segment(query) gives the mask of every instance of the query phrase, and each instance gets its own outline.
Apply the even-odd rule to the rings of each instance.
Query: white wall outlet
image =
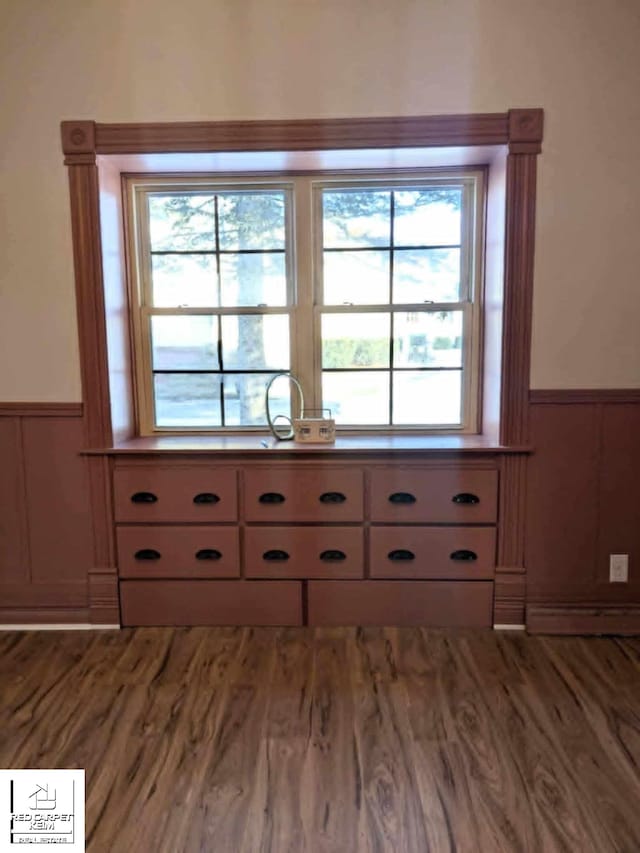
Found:
[[[610,564],[609,579],[611,583],[624,583],[628,582],[628,568],[629,558],[628,554],[610,554]]]

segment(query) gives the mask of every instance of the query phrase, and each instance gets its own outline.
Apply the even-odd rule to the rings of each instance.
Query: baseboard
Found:
[[[17,623],[10,623],[6,624],[0,624],[0,632],[5,631],[49,631],[90,630],[121,630],[120,624],[101,624],[97,625],[88,623],[55,623],[51,624],[47,623],[42,624],[28,623],[23,624]]]
[[[592,634],[608,634],[631,635],[640,634],[640,603],[632,603],[621,605],[616,605],[609,603],[581,603],[577,604],[531,604],[526,607],[526,630],[532,634],[563,634],[567,635]]]
[[[0,608],[0,625],[39,627],[46,624],[59,626],[72,627],[76,625],[91,624],[90,616],[88,608],[54,608],[38,607],[37,609],[16,607],[17,608]]]

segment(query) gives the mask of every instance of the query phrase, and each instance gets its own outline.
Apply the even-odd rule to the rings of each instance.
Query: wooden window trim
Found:
[[[528,407],[537,156],[540,152],[543,132],[543,111],[539,109],[512,109],[505,113],[435,116],[281,121],[258,121],[103,124],[92,121],[63,121],[61,126],[63,151],[69,175],[71,210],[83,394],[87,446],[107,446],[113,443],[100,221],[97,155],[240,151],[289,151],[412,147],[507,146],[504,294],[499,442],[504,445],[526,444],[528,436]]]

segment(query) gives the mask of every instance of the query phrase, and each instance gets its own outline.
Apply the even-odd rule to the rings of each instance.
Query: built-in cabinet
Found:
[[[496,561],[499,472],[494,457],[463,460],[295,459],[279,459],[275,451],[269,458],[231,458],[181,457],[172,459],[116,457],[113,463],[113,486],[121,617],[123,625],[264,624],[268,625],[407,624],[490,626],[493,620],[493,583]]]

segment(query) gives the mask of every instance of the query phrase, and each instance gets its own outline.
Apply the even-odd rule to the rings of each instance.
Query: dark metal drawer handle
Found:
[[[195,555],[197,560],[219,560],[222,556],[221,552],[215,549],[210,549],[206,548],[197,551]]]
[[[392,550],[388,555],[389,560],[394,561],[411,561],[415,559],[415,555],[412,551],[404,549]]]
[[[459,493],[452,497],[452,502],[456,504],[477,504],[480,502],[480,498],[476,495],[472,493]]]
[[[320,555],[320,559],[324,562],[340,562],[346,560],[346,554],[340,550],[336,550],[330,549],[323,551]]]
[[[337,504],[346,502],[347,498],[343,493],[339,492],[325,492],[319,496],[319,502],[326,504]]]
[[[456,550],[450,554],[450,559],[454,561],[462,561],[464,562],[475,561],[478,559],[476,553],[470,550],[461,549],[463,550]]]
[[[263,560],[273,562],[282,561],[286,561],[289,559],[289,555],[286,551],[282,550],[275,549],[273,550],[269,550],[263,553]]]
[[[193,501],[194,504],[213,504],[217,503],[221,500],[218,495],[211,493],[199,493],[194,496]]]
[[[131,502],[136,503],[154,503],[158,501],[158,499],[156,495],[150,492],[137,492],[131,496]]]
[[[388,501],[393,504],[411,504],[415,503],[417,499],[413,494],[405,492],[397,492],[392,494],[388,496]]]
[[[157,560],[161,558],[161,553],[154,549],[142,549],[137,551],[134,556],[136,560],[143,561],[153,561]]]
[[[273,492],[268,492],[260,495],[259,502],[263,504],[280,504],[285,502],[285,496],[279,493]]]

